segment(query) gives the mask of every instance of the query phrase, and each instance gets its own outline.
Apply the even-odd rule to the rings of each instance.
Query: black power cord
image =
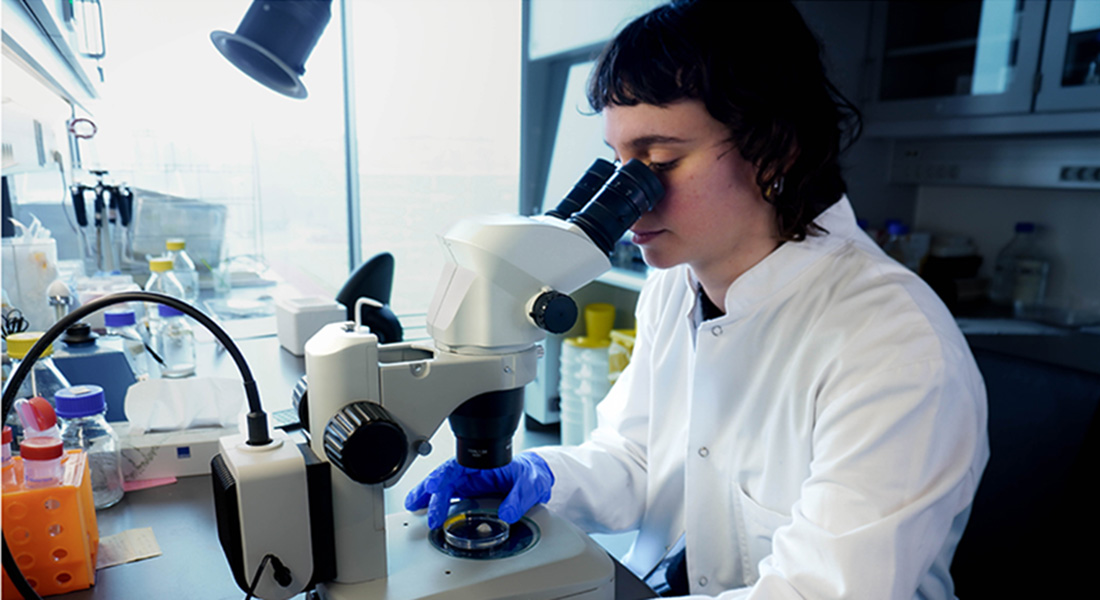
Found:
[[[5,422],[11,409],[20,386],[37,360],[49,345],[72,325],[94,312],[113,305],[129,302],[149,302],[167,305],[191,317],[210,331],[227,351],[241,373],[249,409],[247,416],[248,445],[261,446],[271,442],[268,432],[267,416],[260,402],[258,386],[240,350],[225,331],[212,319],[193,306],[172,296],[149,292],[121,292],[99,298],[81,306],[60,319],[42,335],[27,353],[19,366],[12,374],[2,397],[2,415]],[[16,565],[4,536],[2,542],[2,562],[4,570],[22,596],[28,600],[41,600]]]
[[[244,600],[251,600],[259,583],[260,578],[268,562],[271,562],[274,572],[274,577],[277,583],[284,587],[289,586],[292,582],[292,575],[289,569],[274,555],[269,553],[264,556],[252,580],[246,596]]]

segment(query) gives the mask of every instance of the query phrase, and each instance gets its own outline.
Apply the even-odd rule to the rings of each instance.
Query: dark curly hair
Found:
[[[738,148],[743,158],[756,166],[756,180],[764,198],[775,206],[780,234],[784,240],[799,241],[821,229],[812,221],[846,192],[838,156],[858,138],[862,126],[859,112],[826,77],[821,45],[792,4],[784,0],[741,2],[725,0],[686,0],[660,6],[629,24],[603,49],[589,82],[588,101],[596,113],[608,106],[665,105],[683,99],[701,100],[711,116],[728,126],[731,143]]]

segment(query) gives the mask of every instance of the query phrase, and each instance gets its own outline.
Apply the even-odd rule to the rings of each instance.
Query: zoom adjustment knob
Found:
[[[399,472],[406,461],[409,445],[405,433],[390,417],[385,409],[376,403],[361,401],[342,408],[329,422],[324,431],[324,450],[329,460],[352,479],[360,483],[371,484],[381,483]]]
[[[534,301],[530,313],[530,318],[535,325],[551,333],[559,334],[568,331],[576,321],[578,314],[578,309],[576,303],[570,296],[553,290],[542,292]]]

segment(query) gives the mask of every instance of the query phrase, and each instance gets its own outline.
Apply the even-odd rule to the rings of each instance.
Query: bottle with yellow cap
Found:
[[[145,285],[145,291],[165,294],[177,298],[185,300],[183,286],[176,275],[172,270],[172,263],[169,257],[155,257],[149,259],[150,276]],[[158,317],[157,303],[149,303],[146,308],[149,329],[152,330],[152,324]]]
[[[15,399],[28,399],[38,396],[46,399],[52,406],[55,402],[54,395],[60,390],[70,387],[69,382],[52,360],[53,347],[51,343],[43,352],[35,362],[30,372],[20,385]],[[14,374],[32,347],[42,336],[44,332],[22,332],[10,334],[6,338],[9,355],[13,361],[11,374]],[[23,436],[23,427],[16,410],[10,410],[5,424],[12,428],[14,439],[13,443],[17,446]]]
[[[196,265],[186,251],[186,241],[180,238],[171,238],[166,241],[167,256],[172,262],[172,270],[182,285],[184,292],[182,299],[193,305],[197,302],[199,295],[199,280]]]
[[[153,348],[164,361],[160,366],[160,376],[165,377],[186,377],[195,374],[194,333],[181,311],[163,304],[153,303],[148,312],[150,316],[148,323]],[[152,274],[146,285],[146,291],[155,292],[185,300],[183,287],[172,268],[171,259],[166,257],[151,258],[149,262]]]

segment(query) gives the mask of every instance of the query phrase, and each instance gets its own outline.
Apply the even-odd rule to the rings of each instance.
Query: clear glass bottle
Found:
[[[1015,235],[998,253],[994,267],[994,274],[990,292],[990,299],[996,304],[1004,306],[1014,306],[1018,312],[1023,307],[1042,303],[1045,297],[1050,267],[1049,259],[1039,243],[1035,224],[1031,222],[1018,222],[1015,226]]]
[[[904,265],[908,264],[908,258],[905,251],[905,239],[909,232],[909,227],[897,221],[893,221],[888,223],[886,230],[886,237],[882,247],[884,251],[898,262]]]
[[[158,257],[149,260],[149,266],[150,274],[149,279],[145,283],[145,291],[174,297],[186,302],[184,295],[184,284],[179,282],[179,278],[172,270],[172,259],[165,257]],[[145,312],[150,332],[154,331],[152,326],[159,317],[156,307],[161,304],[153,302],[145,304]]]
[[[147,341],[141,334],[137,327],[136,317],[134,311],[128,307],[120,310],[105,313],[104,318],[107,335],[118,338],[121,342],[124,355],[136,381],[146,381],[155,370],[151,368],[151,362],[155,360],[147,351]]]
[[[37,396],[44,398],[53,406],[56,392],[71,385],[57,367],[51,357],[53,350],[52,344],[46,348],[35,362],[30,372],[20,385],[15,399],[28,399]],[[8,335],[6,339],[8,346],[8,353],[12,360],[12,376],[16,372],[28,352],[44,333],[42,332],[23,332]],[[16,410],[10,410],[5,424],[13,429],[13,447],[18,448],[24,436],[23,426],[20,421]]]
[[[195,264],[186,251],[186,241],[179,238],[173,238],[166,241],[166,247],[168,255],[172,262],[172,271],[182,285],[183,293],[182,299],[193,305],[197,303],[200,289],[198,273]]]
[[[57,413],[61,423],[61,440],[66,450],[84,450],[88,458],[94,506],[97,510],[116,504],[123,496],[123,480],[121,468],[121,445],[118,436],[105,419],[106,403],[102,387],[94,385],[79,385],[59,391],[56,397]]]
[[[161,358],[161,376],[167,378],[180,378],[195,375],[196,360],[194,332],[183,313],[177,309],[164,305],[157,305],[158,319],[154,322],[152,336],[154,348]]]

